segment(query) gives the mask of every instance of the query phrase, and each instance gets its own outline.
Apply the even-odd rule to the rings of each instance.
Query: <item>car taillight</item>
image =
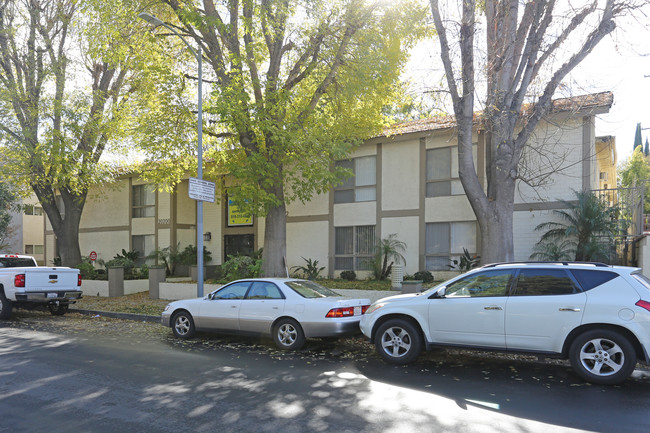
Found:
[[[81,286],[82,284],[82,279],[81,274],[78,274],[78,279],[77,286]]]
[[[634,305],[636,305],[649,311],[650,311],[650,302],[642,300],[640,300]]]
[[[345,317],[354,316],[354,307],[348,307],[344,308],[339,308],[331,309],[326,315],[327,318]]]
[[[356,315],[360,315],[365,314],[370,305],[364,305],[359,307],[355,307],[335,308],[330,310],[326,315],[327,318],[343,317],[347,317]]]
[[[25,287],[25,274],[16,274],[14,280],[14,286],[17,287]]]

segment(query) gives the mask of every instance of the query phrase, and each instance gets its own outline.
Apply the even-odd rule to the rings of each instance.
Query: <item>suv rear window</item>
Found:
[[[609,271],[587,270],[582,270],[574,269],[570,271],[574,276],[580,285],[583,291],[590,290],[603,284],[617,277],[618,275],[617,273]]]

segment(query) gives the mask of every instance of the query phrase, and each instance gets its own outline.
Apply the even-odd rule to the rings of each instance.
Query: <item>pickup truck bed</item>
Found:
[[[46,308],[54,315],[62,315],[67,312],[69,304],[75,303],[82,295],[79,270],[65,267],[39,267],[31,256],[0,254],[0,319],[8,319],[14,307],[29,309]]]

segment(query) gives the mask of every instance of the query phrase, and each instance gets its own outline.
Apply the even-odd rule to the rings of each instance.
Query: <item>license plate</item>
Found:
[[[357,315],[361,315],[362,311],[360,306],[356,306],[358,307],[354,307],[354,313],[355,317]]]
[[[58,294],[56,293],[47,293],[47,298],[57,298],[58,296]]]

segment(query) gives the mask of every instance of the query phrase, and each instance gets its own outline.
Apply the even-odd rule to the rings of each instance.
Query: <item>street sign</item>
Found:
[[[97,258],[97,253],[95,251],[91,251],[90,255],[89,256],[89,257],[91,261],[95,261]]]
[[[215,183],[213,182],[203,180],[196,178],[189,178],[189,197],[194,200],[205,201],[214,203],[215,199]]]

